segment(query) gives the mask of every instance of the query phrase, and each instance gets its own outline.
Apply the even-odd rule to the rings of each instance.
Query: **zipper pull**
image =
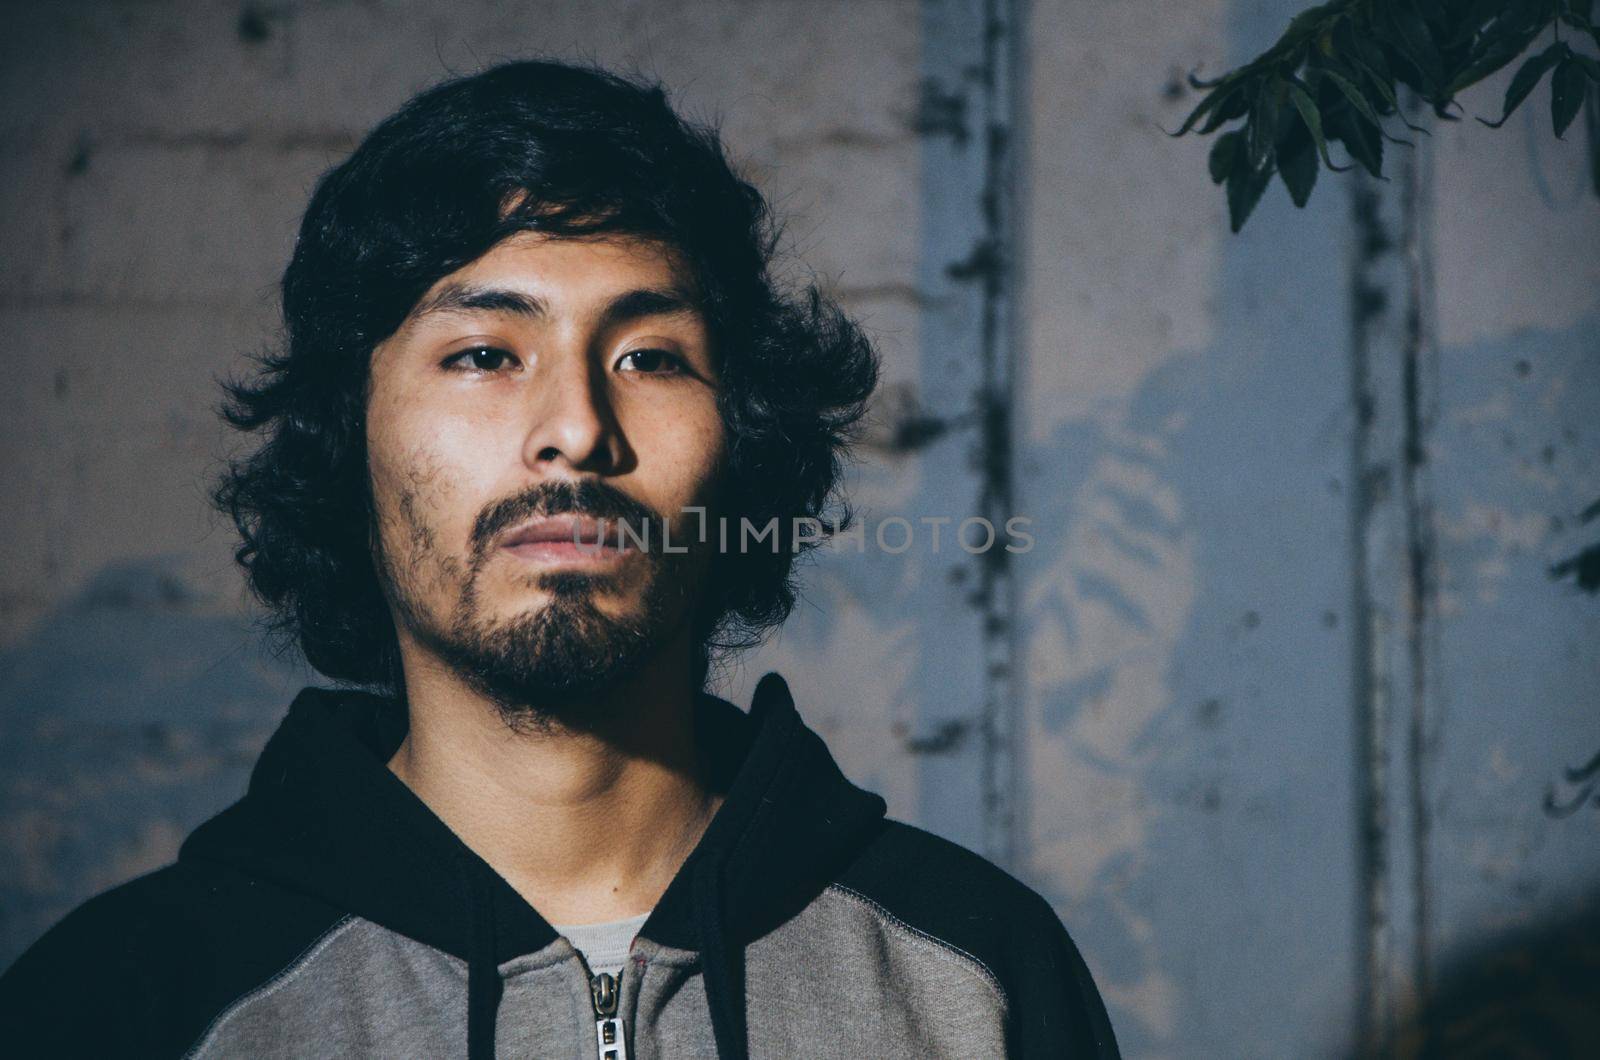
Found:
[[[622,1021],[617,1015],[619,1000],[619,983],[610,973],[603,972],[591,978],[590,987],[595,1016],[598,1053],[600,1060],[627,1060],[626,1040]]]

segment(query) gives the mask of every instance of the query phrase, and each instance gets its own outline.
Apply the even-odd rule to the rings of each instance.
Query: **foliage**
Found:
[[[1358,165],[1382,179],[1385,143],[1411,144],[1396,131],[1427,134],[1407,117],[1399,98],[1403,85],[1432,107],[1437,118],[1454,121],[1455,95],[1509,64],[1549,31],[1553,42],[1523,62],[1508,87],[1499,119],[1483,123],[1497,128],[1526,100],[1546,74],[1550,75],[1550,112],[1555,135],[1562,136],[1587,100],[1589,125],[1600,127],[1600,60],[1572,47],[1570,37],[1600,45],[1593,0],[1332,0],[1299,14],[1268,52],[1213,81],[1189,77],[1191,85],[1208,92],[1173,135],[1210,134],[1237,120],[1238,126],[1218,136],[1208,158],[1212,181],[1225,186],[1232,230],[1239,231],[1276,173],[1298,207],[1307,203],[1321,167],[1340,172]],[[1596,193],[1600,195],[1600,144],[1592,168]],[[1337,164],[1329,144],[1340,144],[1349,163]]]
[[[1216,137],[1207,162],[1213,183],[1225,186],[1232,231],[1238,233],[1276,174],[1298,208],[1308,201],[1322,166],[1340,172],[1359,165],[1382,180],[1385,143],[1413,144],[1395,133],[1397,125],[1415,134],[1428,134],[1408,118],[1400,100],[1402,85],[1430,106],[1438,119],[1454,121],[1455,95],[1507,66],[1549,31],[1552,42],[1523,61],[1510,81],[1498,120],[1477,119],[1492,128],[1499,128],[1549,74],[1550,117],[1555,135],[1561,138],[1582,108],[1590,134],[1590,171],[1595,193],[1600,196],[1600,60],[1573,47],[1570,37],[1600,47],[1594,0],[1333,0],[1300,13],[1268,52],[1212,81],[1189,77],[1190,85],[1207,93],[1172,136],[1213,134],[1234,120],[1240,124]],[[1581,589],[1600,594],[1600,542],[1549,568],[1552,578],[1573,577]],[[1334,160],[1329,143],[1339,143],[1350,162],[1341,166]],[[1583,524],[1600,517],[1599,499],[1579,517]]]
[[[1551,578],[1573,577],[1580,588],[1592,593],[1600,593],[1600,541],[1585,548],[1578,553],[1551,566],[1549,571]],[[1600,499],[1596,499],[1579,517],[1582,524],[1600,517]]]

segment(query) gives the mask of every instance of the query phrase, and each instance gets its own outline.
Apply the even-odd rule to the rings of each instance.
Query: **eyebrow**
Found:
[[[430,314],[486,312],[506,314],[538,319],[548,316],[548,306],[543,299],[523,291],[450,283],[415,308],[409,316],[409,322],[413,323]],[[698,302],[685,290],[674,287],[633,289],[613,297],[600,312],[599,325],[603,329],[649,317],[699,312]]]

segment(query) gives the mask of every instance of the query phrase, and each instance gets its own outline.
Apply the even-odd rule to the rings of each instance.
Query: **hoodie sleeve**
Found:
[[[157,874],[102,894],[78,907],[24,952],[0,978],[0,1038],[15,1057],[114,1057],[159,1054],[155,1047],[157,1026],[172,1019],[173,992],[162,988],[172,980],[170,967],[182,932],[162,915],[161,902],[149,900],[169,888],[167,874]]]
[[[116,888],[85,903],[52,928],[0,976],[0,1039],[9,1058],[180,1057],[218,1014],[239,997],[271,978],[339,917],[333,910],[232,872],[180,863]]]
[[[109,996],[99,987],[113,972],[74,937],[76,926],[64,921],[24,953],[0,977],[0,1041],[5,1042],[9,1055],[19,1057],[80,1057],[133,1055],[137,1038],[128,1026],[138,1002],[130,1003],[140,990],[139,980],[128,983],[124,991]],[[119,1049],[110,1032],[115,1026],[129,1034],[130,1044]]]
[[[1043,899],[1029,891],[1031,909],[1016,920],[1015,956],[1008,960],[1005,987],[1010,1000],[1010,1054],[1026,1060],[1060,1057],[1114,1060],[1120,1056],[1106,1008],[1087,965],[1054,910]]]
[[[1120,1056],[1107,1012],[1089,969],[1057,913],[1041,895],[981,856],[924,830],[899,822],[890,822],[883,832],[843,875],[839,883],[872,900],[900,922],[982,968],[1004,996],[1006,1053],[1011,1060],[1058,1058],[1106,1060]]]

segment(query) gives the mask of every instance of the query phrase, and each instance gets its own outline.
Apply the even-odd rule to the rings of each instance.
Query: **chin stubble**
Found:
[[[497,621],[484,615],[479,583],[493,556],[493,543],[502,531],[534,515],[578,514],[636,523],[661,517],[613,488],[594,483],[549,482],[485,509],[474,525],[471,560],[464,566],[438,548],[435,534],[424,518],[421,499],[438,476],[408,476],[396,506],[401,523],[398,536],[407,544],[407,562],[398,570],[380,553],[378,566],[395,608],[415,638],[435,654],[473,690],[494,704],[507,724],[518,729],[586,728],[601,720],[593,715],[598,695],[638,672],[680,629],[693,611],[696,549],[684,554],[638,553],[632,563],[643,565],[643,591],[638,608],[629,615],[610,616],[597,607],[597,596],[620,585],[620,573],[540,572],[529,581],[548,595],[544,607]],[[433,587],[460,586],[458,601],[447,622],[434,622],[423,605],[418,583],[430,574]]]

